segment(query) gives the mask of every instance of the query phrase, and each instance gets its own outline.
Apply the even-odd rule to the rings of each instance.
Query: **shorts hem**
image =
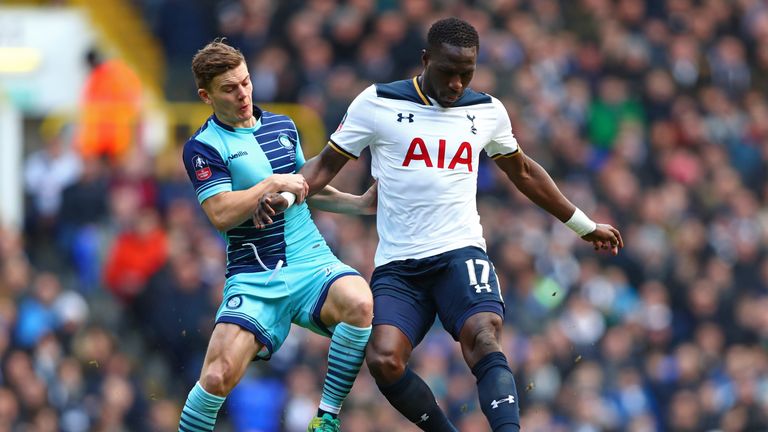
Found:
[[[456,322],[451,334],[456,341],[458,341],[460,333],[465,323],[470,317],[482,312],[490,312],[495,313],[501,317],[502,321],[504,320],[504,304],[500,302],[487,302],[479,304],[472,307],[463,314],[461,316]]]
[[[314,325],[329,337],[334,333],[324,324],[323,324],[320,317],[322,308],[327,298],[327,296],[331,286],[334,282],[342,277],[349,276],[360,276],[358,272],[350,271],[346,271],[338,274],[329,279],[324,285],[320,295],[312,311],[311,318]]]
[[[372,323],[372,327],[375,327],[379,325],[389,325],[394,327],[401,331],[407,338],[411,344],[411,347],[414,348],[420,343],[415,341],[412,335],[411,335],[396,322],[392,320],[376,320],[374,315],[374,319]]]
[[[241,318],[223,315],[217,319],[216,324],[223,323],[235,324],[254,334],[257,340],[264,345],[267,350],[267,354],[264,357],[257,353],[256,359],[265,360],[269,360],[274,352],[274,348],[270,338],[265,332],[259,329],[252,323]]]

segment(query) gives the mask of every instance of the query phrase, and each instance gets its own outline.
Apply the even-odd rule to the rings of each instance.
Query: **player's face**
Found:
[[[440,48],[423,52],[422,60],[424,65],[424,71],[422,77],[422,84],[426,93],[444,107],[450,107],[460,98],[472,79],[475,70],[477,55],[477,47],[458,47],[444,43]]]
[[[204,102],[212,106],[215,114],[222,122],[234,127],[250,127],[254,125],[256,120],[253,116],[252,93],[252,85],[246,63],[241,63],[239,66],[215,77],[210,84],[210,90],[199,89],[198,94]]]

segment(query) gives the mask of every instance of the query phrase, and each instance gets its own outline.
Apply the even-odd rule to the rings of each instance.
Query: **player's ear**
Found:
[[[210,95],[206,89],[202,88],[198,88],[198,95],[201,100],[205,103],[209,105],[212,103],[210,96]]]
[[[422,53],[421,57],[422,61],[422,64],[425,68],[427,66],[429,59],[429,54],[427,49],[422,49]]]

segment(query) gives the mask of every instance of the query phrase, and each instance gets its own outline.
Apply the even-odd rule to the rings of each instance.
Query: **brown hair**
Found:
[[[245,61],[243,54],[237,49],[225,43],[225,38],[216,38],[196,53],[192,60],[192,70],[197,87],[209,90],[209,86],[215,77],[237,67]]]

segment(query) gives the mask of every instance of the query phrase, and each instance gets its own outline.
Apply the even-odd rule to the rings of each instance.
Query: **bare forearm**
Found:
[[[309,186],[309,190],[308,197],[320,192],[326,187],[348,160],[346,157],[340,155],[327,145],[318,155],[306,162],[301,171]]]
[[[567,221],[573,214],[575,210],[575,206],[564,196],[550,176],[539,164],[528,158],[528,169],[525,175],[517,176],[511,179],[520,191],[533,202],[563,222]]]
[[[360,196],[342,192],[330,186],[327,186],[307,200],[308,204],[311,208],[329,212],[354,215],[369,214],[368,208],[364,206]]]
[[[203,208],[212,224],[220,231],[225,232],[241,224],[252,217],[263,194],[270,192],[275,192],[268,182],[264,181],[246,190],[225,192],[214,196],[203,202]]]

